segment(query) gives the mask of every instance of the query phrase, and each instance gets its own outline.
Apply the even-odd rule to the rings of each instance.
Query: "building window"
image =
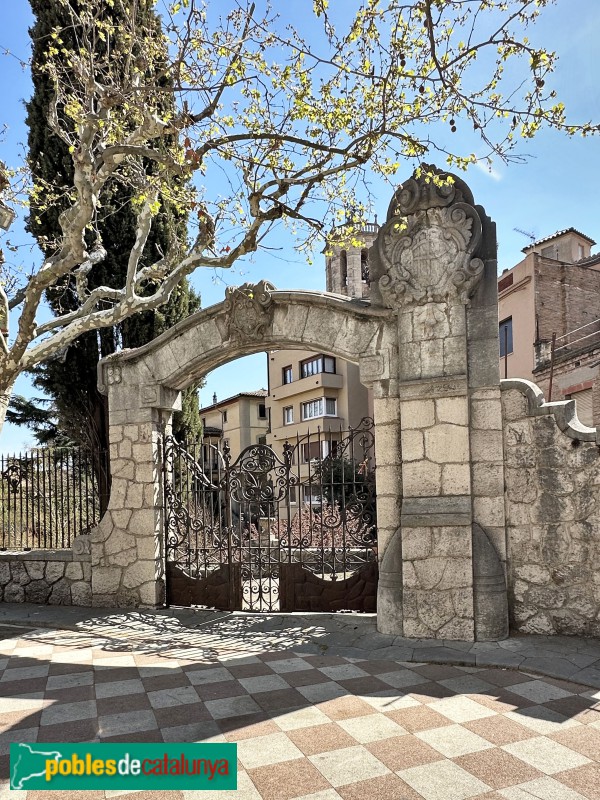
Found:
[[[327,440],[323,442],[323,457],[326,458],[330,455],[332,459],[337,457],[338,440]]]
[[[336,416],[336,400],[333,398],[319,398],[302,404],[301,403],[302,419],[305,420],[323,416]]]
[[[261,419],[265,419],[267,418],[266,407],[264,403],[260,403],[262,404],[258,404],[258,418]]]
[[[511,317],[504,320],[499,323],[500,353],[500,357],[504,357],[513,352],[513,340],[512,321],[512,317]]]
[[[558,249],[556,245],[551,245],[541,249],[541,257],[557,260],[557,255],[558,255],[557,251]]]
[[[584,248],[582,244],[578,244],[578,259],[580,260],[584,258]]]
[[[293,379],[293,374],[291,365],[282,368],[282,381],[284,385],[292,383]]]
[[[322,398],[315,400],[304,403],[301,404],[302,414],[302,419],[304,420],[319,417],[323,415],[323,399]]]
[[[310,461],[324,459],[331,455],[332,459],[336,457],[338,441],[334,440],[325,440],[321,441],[303,442],[301,446],[302,463],[307,463]]]
[[[307,463],[310,461],[316,460],[320,458],[319,441],[310,442],[302,443],[301,449],[302,455],[302,462]]]
[[[348,286],[348,275],[347,258],[347,254],[345,250],[340,251],[341,282],[342,287]]]
[[[290,504],[296,505],[296,487],[294,486],[290,486],[288,490],[288,495]]]
[[[293,413],[293,406],[283,407],[283,424],[286,425],[292,424],[294,420]]]
[[[323,372],[335,374],[336,370],[336,361],[334,357],[320,355],[300,362],[300,374],[301,378],[309,377]]]
[[[228,412],[226,410],[222,412],[222,422],[225,423],[227,422],[227,414]]]
[[[361,249],[361,279],[363,283],[370,284],[369,269],[368,257],[368,253],[367,249]]]

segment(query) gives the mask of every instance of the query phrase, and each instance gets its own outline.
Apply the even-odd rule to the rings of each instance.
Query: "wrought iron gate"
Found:
[[[250,445],[234,460],[227,445],[221,450],[209,444],[187,449],[169,436],[164,439],[164,469],[167,603],[175,605],[199,605],[229,610],[270,611],[298,611],[375,610],[377,574],[373,420],[365,418],[356,429],[311,433],[284,444],[280,454],[265,444]]]

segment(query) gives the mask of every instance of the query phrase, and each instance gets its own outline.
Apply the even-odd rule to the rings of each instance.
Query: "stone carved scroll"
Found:
[[[474,256],[482,236],[482,223],[468,187],[459,178],[452,178],[452,183],[436,184],[425,176],[433,172],[445,179],[450,177],[433,167],[426,167],[419,178],[413,177],[396,192],[389,209],[387,222],[381,229],[376,244],[380,266],[379,287],[384,304],[391,308],[408,305],[419,305],[452,301],[467,304],[482,276],[484,267],[483,261]],[[425,325],[435,326],[436,319],[426,319]]]
[[[91,557],[91,551],[90,534],[81,534],[73,538],[72,542],[73,560],[76,561],[89,561]]]
[[[121,365],[113,362],[113,361],[110,357],[104,361],[98,363],[98,389],[101,394],[108,394],[108,387],[120,384],[123,378]]]
[[[276,288],[265,279],[256,284],[247,283],[239,287],[227,287],[224,308],[228,315],[228,339],[254,340],[260,339],[272,320],[273,308],[273,300],[271,292]]]

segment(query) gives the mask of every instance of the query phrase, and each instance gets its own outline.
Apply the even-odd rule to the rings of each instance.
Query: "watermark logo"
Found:
[[[13,743],[10,747],[10,788],[17,790],[149,790],[182,789],[231,790],[237,788],[237,745],[232,743],[222,744],[100,743],[63,744],[59,743]]]

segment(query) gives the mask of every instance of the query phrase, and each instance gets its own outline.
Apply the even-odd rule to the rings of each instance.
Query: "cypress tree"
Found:
[[[199,309],[200,300],[185,278],[173,292],[169,301],[162,308],[133,316],[113,328],[85,333],[59,357],[38,367],[34,372],[34,384],[53,399],[53,409],[61,437],[94,449],[108,449],[105,399],[97,390],[97,361],[121,348],[135,348],[151,340],[176,322]],[[36,20],[30,32],[33,44],[32,73],[34,92],[27,106],[29,161],[34,181],[34,191],[27,226],[46,257],[54,251],[60,231],[58,217],[68,204],[68,197],[73,185],[73,168],[67,144],[54,133],[48,124],[48,113],[53,97],[53,87],[43,67],[52,33],[58,28],[64,45],[75,50],[76,39],[69,8],[76,14],[84,4],[83,0],[29,0]],[[131,207],[131,188],[117,183],[110,186],[110,195],[104,197],[97,224],[107,256],[88,275],[89,290],[103,284],[119,288],[124,286],[128,257],[135,240],[135,215]],[[159,37],[161,24],[150,0],[118,0],[113,4],[105,3],[98,15],[112,24],[117,37],[120,20],[130,19],[134,9],[137,33],[135,49],[143,54],[145,39]],[[186,246],[187,215],[163,198],[160,212],[156,217],[142,259],[150,263],[162,252],[166,252],[174,236]],[[198,440],[201,430],[196,385],[184,392],[183,411],[175,413],[174,432],[181,439]],[[54,313],[75,310],[79,304],[72,279],[48,291],[47,300]],[[166,90],[164,103],[174,106],[173,96]],[[107,46],[101,37],[97,42],[99,53]]]

